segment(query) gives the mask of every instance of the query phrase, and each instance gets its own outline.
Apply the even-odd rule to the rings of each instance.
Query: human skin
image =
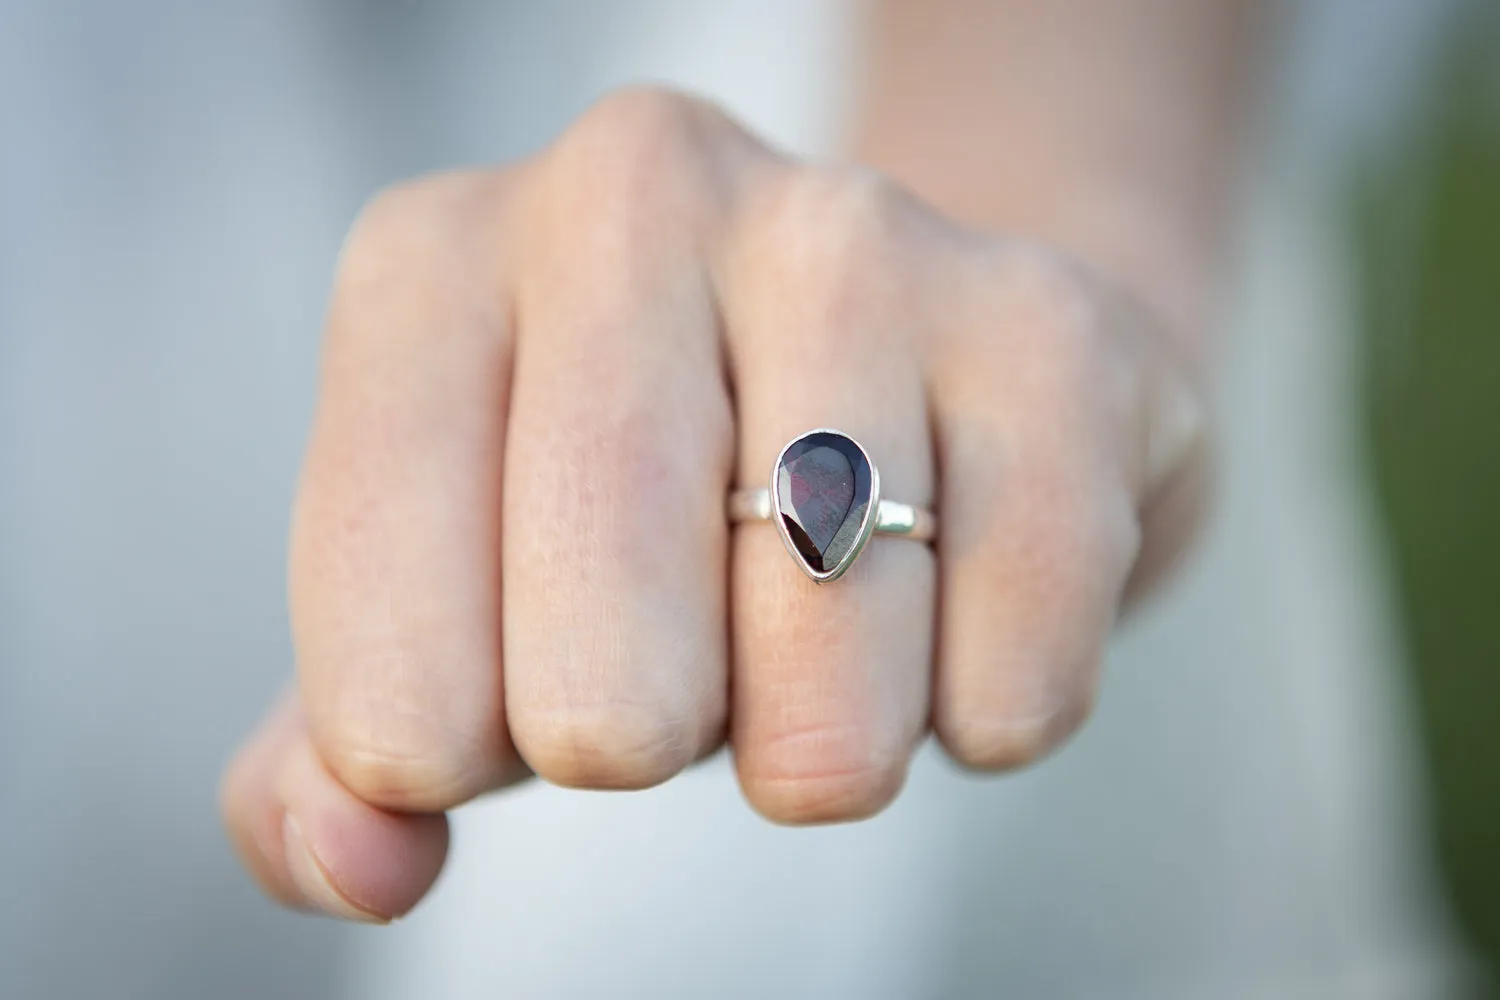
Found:
[[[289,589],[299,682],[228,768],[221,797],[230,833],[249,870],[278,901],[355,920],[384,921],[409,911],[436,878],[447,850],[447,809],[533,774],[569,788],[645,789],[729,743],[747,802],[777,823],[840,822],[872,816],[899,794],[911,753],[930,732],[961,765],[996,772],[1034,761],[1072,734],[1091,710],[1107,639],[1121,611],[1175,563],[1204,507],[1208,442],[1205,345],[1247,25],[1231,0],[1055,0],[1049,3],[889,2],[871,7],[864,107],[853,143],[866,167],[804,164],[767,147],[714,107],[671,91],[629,90],[604,99],[534,158],[500,169],[434,175],[384,192],[361,213],[340,259],[328,322],[320,397],[293,519]],[[937,545],[877,537],[845,578],[820,588],[800,573],[770,525],[729,526],[722,507],[730,487],[761,484],[786,440],[823,425],[853,434],[879,464],[884,495],[941,511]]]

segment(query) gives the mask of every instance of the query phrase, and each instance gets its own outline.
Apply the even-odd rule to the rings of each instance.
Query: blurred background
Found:
[[[1390,557],[1402,625],[1404,661],[1410,670],[1432,790],[1430,801],[1444,881],[1466,933],[1490,965],[1500,956],[1500,696],[1494,678],[1500,663],[1500,516],[1500,265],[1500,3],[1476,4],[1449,27],[1441,58],[1434,64],[1410,117],[1393,132],[1387,155],[1369,158],[1357,173],[1352,199],[1353,232],[1359,266],[1358,332],[1366,344],[1361,398],[1367,467]]]
[[[549,877],[609,863],[554,832],[606,823],[627,850],[662,838],[657,811],[690,794],[704,798],[675,855],[638,870],[688,901],[703,893],[758,913],[749,884],[798,874],[752,872],[722,884],[692,865],[702,838],[762,842],[725,771],[709,765],[666,788],[606,804],[535,787],[479,805],[459,818],[453,866],[434,899],[392,932],[357,931],[274,910],[240,872],[217,825],[217,771],[292,669],[282,595],[286,517],[313,395],[321,309],[339,241],[360,204],[383,184],[446,165],[509,160],[539,147],[606,90],[637,79],[668,80],[709,94],[787,147],[815,155],[837,149],[858,3],[520,2],[357,0],[0,0],[0,998],[579,995],[545,988],[595,940],[625,939],[630,896],[598,900],[588,921],[545,897]],[[904,801],[865,830],[805,835],[853,885],[903,864],[913,883],[891,882],[888,899],[920,899],[915,882],[1027,901],[1002,920],[966,902],[914,944],[932,954],[925,986],[878,980],[867,995],[969,996],[965,970],[998,960],[1015,968],[1016,996],[1175,996],[1152,979],[1209,960],[1242,970],[1243,997],[1489,997],[1500,922],[1500,554],[1500,5],[1485,1],[1316,0],[1281,6],[1247,181],[1232,314],[1225,319],[1226,471],[1221,513],[1186,579],[1122,635],[1098,720],[1054,763],[984,786],[925,758]],[[992,870],[954,871],[931,839],[921,856],[888,853],[872,838],[935,824],[923,803],[962,783],[973,807],[940,815],[1004,841]],[[567,958],[526,950],[528,928],[577,920],[583,944]],[[693,959],[733,983],[743,946]],[[525,873],[495,860],[502,840],[528,859]],[[836,927],[817,955],[852,955]],[[668,954],[671,941],[642,939],[638,954]],[[1084,985],[1113,977],[1134,987],[1101,993]],[[507,992],[494,985],[518,974],[535,988]],[[609,996],[607,969],[586,980]]]

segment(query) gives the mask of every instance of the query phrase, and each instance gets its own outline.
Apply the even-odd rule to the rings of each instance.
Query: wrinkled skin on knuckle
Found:
[[[516,743],[530,767],[543,779],[564,787],[600,789],[643,789],[662,783],[680,772],[698,756],[691,722],[653,705],[625,702],[600,702],[568,705],[558,708],[534,708],[517,715],[511,720]]]
[[[507,695],[512,738],[535,772],[558,785],[595,788],[643,788],[660,783],[687,766],[723,729],[723,679],[699,683],[702,650],[725,642],[713,618],[681,602],[696,600],[676,588],[665,596],[655,588],[623,586],[619,581],[663,580],[681,572],[676,556],[651,532],[628,527],[639,510],[700,525],[721,514],[720,496],[702,497],[681,488],[706,464],[728,471],[729,453],[728,415],[695,408],[679,414],[680,400],[624,393],[617,384],[594,400],[615,417],[607,424],[569,422],[549,448],[550,459],[538,470],[553,505],[548,514],[564,527],[570,543],[565,553],[534,553],[529,586],[565,612],[563,622],[535,635],[525,648],[528,659],[557,666],[555,672],[527,672],[510,684]],[[682,420],[724,421],[724,434],[680,436],[674,448],[672,430]],[[590,584],[579,593],[580,571]]]
[[[366,727],[332,725],[313,731],[320,756],[331,773],[349,790],[368,804],[399,811],[438,812],[460,805],[490,789],[484,747],[445,737],[409,738],[373,737]]]
[[[1095,698],[1095,685],[1087,684],[1067,693],[1053,705],[1039,713],[1007,712],[1004,705],[971,705],[966,710],[939,714],[934,721],[934,731],[949,757],[962,766],[979,771],[994,772],[1016,770],[1036,763],[1057,749],[1086,722],[1092,712]]]
[[[857,821],[875,816],[896,798],[905,779],[905,761],[856,759],[845,761],[830,761],[820,767],[767,772],[745,777],[744,785],[746,797],[761,815],[774,822],[791,825]]]
[[[741,764],[741,780],[747,797],[759,813],[777,822],[792,824],[848,821],[874,816],[894,799],[904,781],[909,748],[891,737],[880,736],[880,726],[858,720],[838,725],[820,724],[780,734]]]

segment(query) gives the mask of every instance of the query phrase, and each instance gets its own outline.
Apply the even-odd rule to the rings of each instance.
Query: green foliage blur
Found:
[[[1423,114],[1399,154],[1363,179],[1356,214],[1363,267],[1363,328],[1369,338],[1363,396],[1371,475],[1396,572],[1407,652],[1424,732],[1440,862],[1455,909],[1474,949],[1493,971],[1500,967],[1500,4],[1479,2],[1451,38]]]

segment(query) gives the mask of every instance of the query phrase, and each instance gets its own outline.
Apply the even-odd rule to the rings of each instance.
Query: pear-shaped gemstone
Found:
[[[871,498],[871,471],[868,459],[855,441],[837,432],[817,431],[799,438],[785,449],[778,464],[776,490],[777,515],[797,556],[816,574],[830,573],[843,562],[859,541]]]

